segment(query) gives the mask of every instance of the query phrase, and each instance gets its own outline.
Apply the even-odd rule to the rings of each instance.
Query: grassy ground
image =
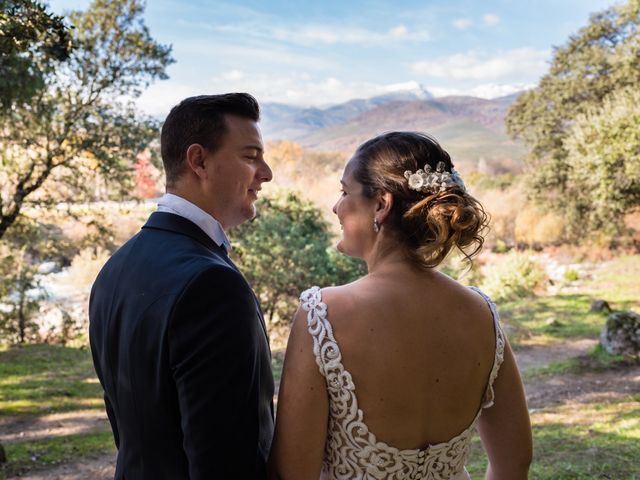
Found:
[[[19,476],[29,471],[54,466],[59,464],[97,455],[114,449],[113,437],[111,431],[98,431],[83,434],[54,437],[10,444],[6,448],[9,461],[5,468],[7,477]]]
[[[593,337],[597,336],[603,324],[605,317],[602,313],[589,312],[591,300],[590,295],[578,294],[561,294],[553,296],[529,298],[513,302],[509,302],[499,306],[500,315],[502,320],[507,323],[510,341],[514,346],[525,345],[542,345],[569,338]]]
[[[640,479],[640,468],[637,463],[640,456],[640,396],[632,396],[622,401],[599,403],[577,404],[571,403],[537,411],[531,414],[534,440],[534,460],[530,473],[530,478],[540,480],[571,480],[596,479],[635,480]],[[486,468],[486,457],[478,439],[475,439],[468,468],[473,478],[481,478]]]
[[[0,429],[4,419],[35,419],[44,414],[104,408],[101,389],[94,372],[90,352],[86,349],[81,349],[42,344],[19,347],[0,347]],[[97,431],[10,443],[4,446],[9,460],[4,469],[7,476],[16,476],[31,470],[44,468],[82,458],[95,456],[113,450],[113,438],[110,430],[97,428]],[[273,361],[274,377],[279,382],[282,366],[283,352],[275,352]]]
[[[604,299],[611,303],[612,308],[619,310],[632,309],[636,311],[640,311],[640,283],[637,278],[640,278],[640,255],[626,256],[617,258],[607,263],[605,268],[599,270],[597,275],[587,280],[584,286],[584,290],[595,297]]]
[[[630,393],[608,398],[596,397],[576,403],[571,399],[533,410],[531,416],[534,432],[535,458],[530,478],[544,480],[593,479],[640,479],[640,394]],[[0,347],[0,429],[5,421],[20,419],[37,419],[46,414],[103,408],[101,389],[95,378],[89,350],[49,345],[33,345],[22,347]],[[605,298],[616,309],[640,309],[640,256],[617,259],[592,278],[582,279],[578,292],[562,293],[500,305],[501,314],[509,326],[511,339],[515,346],[533,344],[544,345],[574,338],[596,338],[606,315],[589,312],[591,298]],[[13,441],[5,444],[8,460],[4,473],[14,476],[29,471],[113,451],[113,438],[105,423],[93,430],[63,436]],[[624,368],[624,359],[609,356],[597,349],[586,358],[566,360],[525,372],[525,383],[542,377],[562,381],[565,374],[578,375],[586,371],[615,375],[615,369]],[[473,446],[469,467],[473,478],[481,478],[486,467],[486,457],[477,439]],[[277,351],[274,355],[274,371],[278,380],[281,370],[282,354]]]
[[[534,441],[534,459],[529,478],[540,480],[574,480],[591,479],[640,480],[640,394],[627,394],[608,400],[584,401],[578,404],[570,400],[531,412]],[[606,314],[589,312],[592,299],[603,299],[608,301],[614,310],[640,310],[640,256],[628,256],[615,259],[589,277],[577,280],[576,292],[537,297],[499,305],[502,319],[506,322],[512,344],[516,346],[547,345],[568,339],[597,337],[606,319]],[[599,346],[586,356],[556,362],[524,372],[525,385],[536,378],[547,377],[562,383],[564,374],[581,374],[592,372],[615,375],[616,370],[635,363],[619,356],[608,355]],[[476,437],[468,467],[473,478],[482,478],[487,464],[486,455]]]
[[[578,279],[574,282],[567,282],[566,294],[562,289],[555,295],[531,297],[498,305],[501,318],[506,324],[510,341],[513,346],[544,345],[570,338],[596,338],[606,319],[606,313],[590,312],[592,299],[603,299],[609,302],[612,309],[640,311],[640,255],[620,257],[607,263],[605,267],[598,269],[588,277]]]
[[[87,349],[78,349],[42,344],[11,348],[3,347],[0,351],[0,416],[19,414],[39,414],[82,409],[103,408],[102,391],[94,372],[90,354]]]
[[[101,388],[95,376],[89,350],[42,344],[19,347],[0,347],[0,428],[7,419],[37,420],[38,416],[51,413],[104,408]],[[8,461],[4,471],[9,477],[37,468],[42,468],[114,449],[111,431],[101,430],[79,434],[16,442],[5,445]]]
[[[581,357],[576,357],[550,363],[542,367],[531,368],[521,373],[525,384],[529,381],[539,377],[559,375],[567,373],[579,374],[589,372],[603,372],[617,368],[636,364],[637,360],[625,357],[621,355],[610,355],[598,344],[591,352]]]

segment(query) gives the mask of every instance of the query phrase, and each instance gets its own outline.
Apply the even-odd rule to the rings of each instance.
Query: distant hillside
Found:
[[[338,151],[352,153],[359,144],[377,134],[391,130],[417,130],[432,134],[452,156],[455,164],[466,170],[477,170],[496,173],[507,171],[516,172],[520,170],[525,151],[520,143],[509,139],[504,130],[504,118],[507,110],[518,95],[489,100],[474,97],[456,96],[434,98],[428,94],[418,95],[413,92],[399,92],[364,100],[354,100],[324,109],[316,108],[302,108],[276,104],[264,104],[261,124],[265,138],[291,140],[308,149],[319,151]]]
[[[432,99],[432,94],[418,86],[412,90],[394,92],[366,99],[355,99],[336,105],[324,108],[306,108],[274,103],[265,103],[261,108],[262,112],[261,127],[263,135],[268,139],[275,140],[291,140],[296,141],[321,129],[345,123],[363,113],[389,103],[401,101],[414,101]]]

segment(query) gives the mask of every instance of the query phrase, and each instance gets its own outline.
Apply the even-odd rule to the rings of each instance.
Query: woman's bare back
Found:
[[[480,408],[495,356],[495,328],[490,309],[483,298],[439,272],[420,272],[401,268],[378,275],[370,275],[352,284],[323,290],[322,297],[328,308],[327,314],[342,354],[343,364],[353,377],[359,406],[363,410],[366,424],[379,440],[400,449],[423,448],[428,445],[445,442],[465,430],[472,422]]]

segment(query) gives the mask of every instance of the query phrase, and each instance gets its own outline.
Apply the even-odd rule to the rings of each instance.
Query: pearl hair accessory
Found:
[[[445,163],[441,161],[437,164],[435,173],[430,165],[427,164],[424,169],[418,169],[415,173],[408,170],[403,173],[408,182],[409,188],[424,193],[434,193],[441,192],[451,187],[457,186],[465,190],[464,182],[457,171],[452,168],[451,172],[445,171]]]

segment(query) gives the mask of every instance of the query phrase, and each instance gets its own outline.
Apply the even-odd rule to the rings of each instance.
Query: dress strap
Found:
[[[493,365],[492,367],[482,403],[482,408],[490,408],[494,403],[494,392],[493,385],[498,374],[499,369],[504,359],[505,338],[502,330],[500,326],[499,317],[495,303],[491,300],[489,296],[476,287],[471,286],[469,288],[479,294],[485,301],[488,305],[490,309],[494,323],[496,342],[496,346]]]
[[[320,288],[315,286],[302,293],[300,299],[302,309],[307,312],[307,322],[308,330],[313,340],[313,350],[320,373],[325,377],[330,395],[338,395],[340,391],[347,391],[354,392],[355,388],[350,373],[343,367],[341,352],[334,336],[332,327],[327,317],[327,305],[322,301]]]

